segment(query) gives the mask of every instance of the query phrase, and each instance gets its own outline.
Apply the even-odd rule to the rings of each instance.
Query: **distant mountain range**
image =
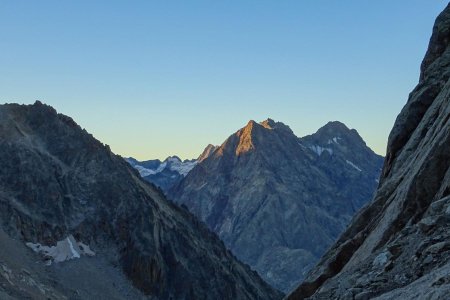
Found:
[[[143,178],[159,187],[164,191],[166,191],[186,176],[188,172],[194,168],[197,163],[197,160],[186,160],[182,161],[178,156],[171,156],[161,162],[161,161],[157,159],[155,160],[139,161],[131,157],[125,159],[126,161],[137,170]]]
[[[369,149],[356,131],[339,122],[330,122],[314,134],[300,139],[285,124],[269,119],[261,123],[251,122],[231,136],[220,147],[209,145],[198,159],[182,162],[178,159],[169,158],[165,161],[174,161],[193,169],[183,174],[170,169],[169,163],[139,162],[128,158],[130,163],[141,171],[145,179],[161,187],[176,203],[184,205],[208,225],[240,259],[249,264],[268,282],[280,290],[288,291],[298,283],[350,221],[354,213],[370,199],[378,183],[383,158]],[[167,176],[174,179],[167,185]],[[162,171],[161,165],[171,170]],[[145,175],[148,169],[153,174]]]
[[[136,169],[145,180],[154,184],[165,192],[166,192],[180,181],[194,168],[197,163],[201,162],[214,152],[219,147],[209,144],[204,150],[202,154],[196,159],[186,160],[182,161],[178,156],[170,156],[163,161],[158,159],[142,161],[139,161],[131,157],[125,159],[128,163]]]

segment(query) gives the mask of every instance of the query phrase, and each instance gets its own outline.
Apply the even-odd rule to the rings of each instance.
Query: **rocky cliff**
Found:
[[[252,121],[227,139],[220,147],[208,149],[208,155],[177,185],[169,193],[169,197],[178,203],[184,205],[215,231],[238,258],[251,265],[268,282],[277,288],[286,291],[293,288],[343,230],[357,210],[373,196],[382,165],[382,158],[371,151],[355,130],[350,130],[340,122],[331,122],[312,135],[299,139],[285,124],[269,119],[260,123]]]
[[[275,299],[282,295],[270,287],[247,266],[241,263],[227,250],[219,239],[189,213],[168,201],[154,186],[142,180],[137,171],[82,129],[69,117],[59,114],[51,107],[38,102],[29,106],[13,104],[0,105],[0,239],[2,243],[0,254],[0,294],[1,298],[70,299],[118,299],[148,297],[152,299]]]
[[[450,4],[438,17],[435,23],[427,52],[421,66],[420,80],[397,119],[389,137],[387,154],[382,173],[380,185],[372,202],[362,210],[332,248],[323,257],[320,262],[310,273],[302,284],[290,295],[288,299],[367,299],[448,299],[450,292],[450,125]]]

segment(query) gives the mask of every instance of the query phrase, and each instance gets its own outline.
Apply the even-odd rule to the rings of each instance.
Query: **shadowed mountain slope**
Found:
[[[71,299],[97,298],[100,292],[95,289],[95,277],[104,269],[104,276],[111,279],[110,285],[102,286],[109,290],[100,299],[114,294],[118,299],[139,297],[129,293],[140,293],[131,287],[131,283],[144,295],[153,299],[274,299],[282,296],[270,287],[245,265],[241,263],[227,250],[219,239],[189,213],[168,201],[154,186],[142,180],[137,171],[82,129],[69,117],[59,114],[51,107],[37,102],[33,105],[6,104],[0,106],[0,224],[6,235],[3,241],[28,245],[36,251],[47,251],[47,262],[71,259],[60,263],[52,263],[45,272],[44,263],[29,249],[26,255],[34,255],[40,270],[32,268],[27,271],[33,282],[43,282],[43,287],[50,283],[56,298],[61,294]],[[0,295],[9,295],[16,298],[39,298],[20,285],[22,273],[13,262],[13,256],[2,259],[2,278],[6,278],[5,284],[0,286]],[[80,291],[75,290],[73,294],[67,294],[68,289],[76,289],[76,282],[72,284],[70,275],[75,272]],[[94,257],[81,256],[89,247],[96,253]],[[44,289],[36,289],[44,299],[50,294]],[[43,247],[55,245],[59,241],[57,247],[52,249]],[[122,286],[114,285],[115,277]]]

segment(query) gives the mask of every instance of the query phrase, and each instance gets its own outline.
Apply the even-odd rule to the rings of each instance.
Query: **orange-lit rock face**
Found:
[[[236,155],[238,156],[251,150],[255,148],[252,137],[252,134],[255,129],[256,126],[261,126],[254,121],[252,119],[247,125],[247,126],[240,130],[237,134],[239,138],[239,142],[236,148]]]

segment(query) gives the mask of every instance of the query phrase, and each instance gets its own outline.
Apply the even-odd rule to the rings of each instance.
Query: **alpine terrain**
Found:
[[[422,63],[419,83],[411,93],[407,102],[397,118],[388,140],[387,156],[384,165],[379,187],[373,200],[359,213],[336,243],[323,257],[319,263],[309,274],[304,281],[288,298],[297,299],[449,299],[450,289],[450,108],[450,4],[436,19],[428,49]]]
[[[140,175],[147,181],[152,183],[164,191],[166,191],[186,176],[189,171],[197,164],[197,160],[186,160],[182,161],[178,156],[170,156],[162,162],[157,159],[155,160],[139,161],[131,157],[125,159],[129,164],[139,171]]]
[[[49,106],[37,102],[33,105],[4,104],[0,109],[0,299],[259,299],[276,299],[282,297],[281,293],[273,289],[246,265],[239,262],[215,235],[185,210],[168,201],[157,188],[141,179],[137,171],[82,129],[69,117],[59,114]]]
[[[209,154],[197,164],[186,176],[168,192],[169,198],[186,207],[208,225],[241,260],[252,266],[265,280],[279,290],[288,291],[296,286],[307,272],[346,227],[357,210],[370,200],[377,185],[382,165],[382,158],[369,149],[356,131],[339,122],[330,122],[314,134],[300,139],[285,124],[268,119],[260,123],[252,121],[227,139],[220,147],[209,149]]]
[[[140,175],[147,181],[152,183],[166,192],[179,182],[194,168],[197,163],[203,161],[219,147],[209,144],[204,150],[202,154],[196,159],[182,161],[178,156],[171,156],[167,158],[162,162],[159,159],[143,161],[139,161],[131,157],[125,159],[129,164],[139,171]]]

